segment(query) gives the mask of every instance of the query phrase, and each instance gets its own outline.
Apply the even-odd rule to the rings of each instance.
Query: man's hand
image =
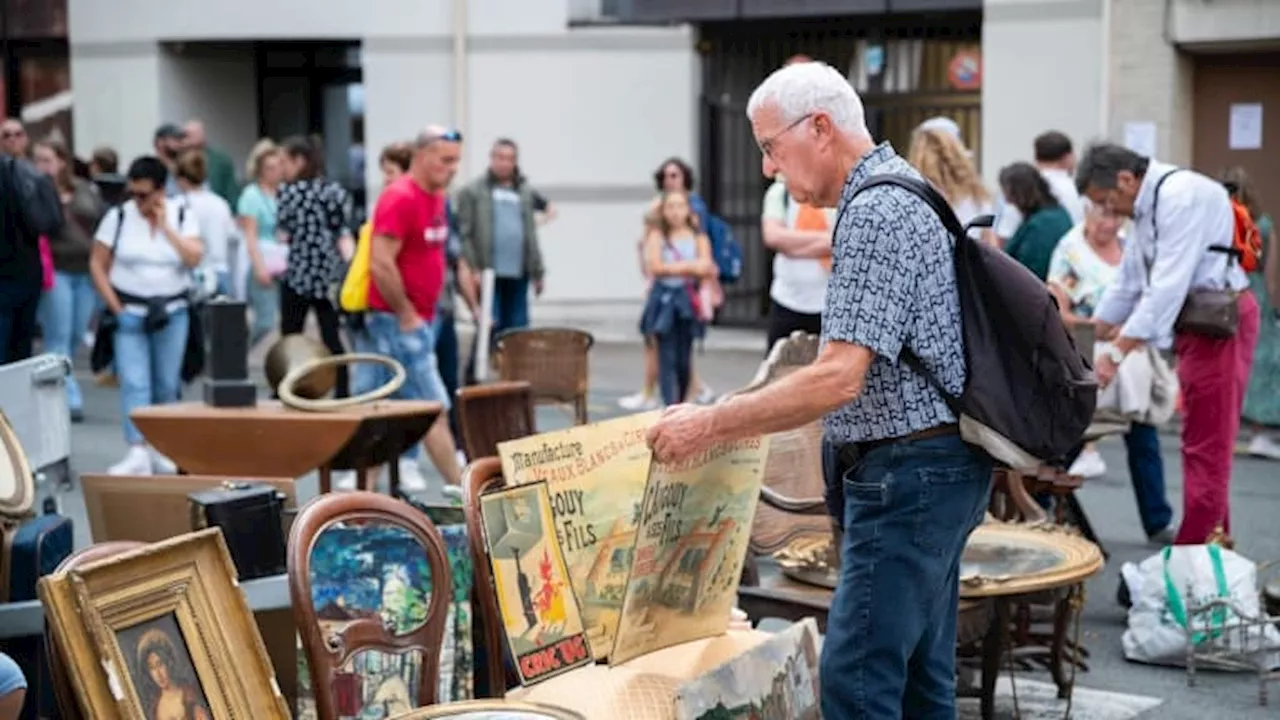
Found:
[[[1105,388],[1113,381],[1117,371],[1117,366],[1114,360],[1108,354],[1102,354],[1095,359],[1094,372],[1099,384],[1100,389]]]
[[[541,297],[545,287],[543,278],[538,278],[533,281],[533,285],[535,297]]]
[[[715,408],[684,404],[679,404],[666,409],[660,419],[649,431],[647,441],[657,460],[664,463],[679,462],[709,448],[714,444],[713,424]]]
[[[399,316],[399,326],[402,333],[410,333],[417,330],[424,325],[424,320],[414,311],[410,311]]]

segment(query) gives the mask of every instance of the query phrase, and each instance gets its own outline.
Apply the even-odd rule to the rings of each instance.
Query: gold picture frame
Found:
[[[250,609],[236,578],[236,572],[220,530],[214,528],[180,536],[73,570],[42,578],[38,587],[51,634],[66,666],[84,716],[102,720],[150,720],[177,710],[192,720],[286,720],[291,717]]]

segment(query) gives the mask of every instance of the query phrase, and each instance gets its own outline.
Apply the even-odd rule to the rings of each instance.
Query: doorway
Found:
[[[255,49],[259,96],[259,135],[279,141],[295,135],[310,135],[321,145],[327,177],[339,183],[350,193],[356,214],[362,215],[366,197],[365,182],[364,107],[360,44],[356,42],[311,41],[260,42]],[[353,224],[364,219],[352,216]]]

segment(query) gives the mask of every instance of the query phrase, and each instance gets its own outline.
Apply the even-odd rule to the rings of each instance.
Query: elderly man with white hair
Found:
[[[830,610],[820,672],[823,716],[828,719],[955,718],[955,644],[960,556],[970,531],[981,521],[988,499],[993,460],[961,440],[955,415],[929,380],[909,367],[908,358],[919,361],[950,394],[960,394],[966,373],[951,235],[922,199],[899,186],[877,185],[858,192],[865,182],[886,175],[921,178],[887,143],[877,145],[869,135],[860,98],[840,73],[823,63],[802,63],[783,68],[766,79],[750,98],[748,112],[768,176],[783,172],[797,201],[839,210],[834,232],[833,263],[822,320],[822,350],[815,362],[765,388],[710,407],[674,406],[650,431],[649,442],[660,462],[680,460],[721,442],[791,429],[825,416],[826,439],[836,448],[835,469],[828,477],[828,506],[842,534],[840,579]]]

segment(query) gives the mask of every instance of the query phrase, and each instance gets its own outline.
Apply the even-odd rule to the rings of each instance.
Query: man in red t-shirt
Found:
[[[370,262],[371,283],[369,289],[366,329],[378,353],[397,359],[407,370],[407,380],[395,396],[400,398],[441,402],[445,410],[427,433],[424,444],[434,464],[449,485],[458,485],[460,474],[456,445],[446,418],[451,402],[438,368],[431,325],[445,280],[448,228],[445,191],[456,172],[460,156],[461,134],[433,126],[419,134],[414,143],[414,154],[409,171],[382,191],[373,214]],[[403,475],[402,484],[406,490],[423,490],[420,475]]]

